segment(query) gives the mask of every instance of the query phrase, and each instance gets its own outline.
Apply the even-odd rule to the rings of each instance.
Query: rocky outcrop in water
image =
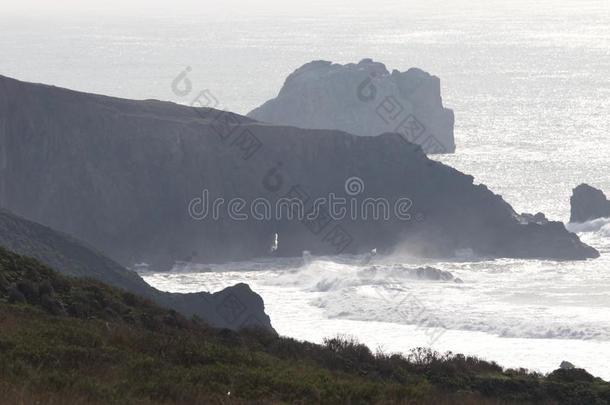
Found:
[[[610,217],[610,202],[606,197],[602,190],[597,189],[587,184],[581,184],[574,189],[571,198],[571,215],[570,222],[575,223],[583,223],[594,219]]]
[[[369,278],[373,276],[386,280],[394,278],[406,278],[419,280],[436,281],[452,281],[458,283],[463,283],[463,280],[454,276],[451,272],[442,270],[428,266],[414,268],[410,268],[403,265],[394,265],[389,268],[385,266],[373,265],[373,266],[365,268],[362,273],[363,276]]]
[[[213,294],[205,292],[188,294],[168,293],[157,290],[150,286],[136,273],[127,269],[76,239],[52,229],[16,216],[4,210],[0,210],[0,245],[16,253],[34,258],[63,274],[75,277],[91,278],[147,298],[164,307],[173,309],[189,317],[195,315],[211,326],[236,330],[245,327],[259,327],[272,330],[269,318],[265,313],[262,299],[245,284],[238,284]]]
[[[324,129],[336,129],[357,135],[370,136],[394,132],[401,134],[406,140],[421,145],[425,153],[452,153],[455,149],[453,130],[454,124],[453,110],[443,108],[439,78],[416,68],[401,72],[394,70],[390,73],[382,63],[364,59],[358,63],[342,65],[326,61],[316,61],[305,64],[289,75],[276,98],[272,99],[250,112],[248,116],[260,121],[303,128]]]
[[[160,101],[135,101],[82,93],[0,77],[0,205],[22,216],[82,239],[123,265],[146,262],[156,269],[167,268],[177,260],[200,262],[243,259],[271,255],[299,257],[305,249],[316,255],[398,250],[425,257],[454,257],[457,251],[470,250],[478,256],[558,259],[584,259],[599,256],[597,251],[583,243],[558,222],[523,221],[503,199],[483,186],[474,184],[472,177],[426,157],[421,148],[396,134],[365,137],[334,130],[312,130],[260,123],[239,115],[207,108],[193,108]],[[328,204],[316,205],[319,198],[330,200],[330,195],[344,199],[350,211],[340,210],[332,214]],[[284,207],[280,215],[266,211],[268,206],[276,208],[283,197],[295,198],[302,208]],[[278,233],[277,250],[269,246]]]
[[[462,281],[458,278],[456,278],[452,273],[431,267],[427,266],[411,270],[412,274],[418,278],[421,279],[436,281],[455,281],[459,283]]]

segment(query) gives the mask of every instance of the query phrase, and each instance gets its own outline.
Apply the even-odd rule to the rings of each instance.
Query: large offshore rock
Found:
[[[202,262],[243,259],[268,255],[299,256],[306,250],[314,254],[356,253],[401,249],[426,257],[455,257],[456,251],[471,250],[476,256],[560,259],[584,259],[598,256],[598,252],[567,231],[562,223],[529,221],[516,214],[509,204],[482,185],[473,185],[473,177],[429,159],[420,148],[397,135],[358,136],[335,130],[314,130],[260,123],[239,115],[207,108],[195,108],[159,101],[135,101],[76,92],[44,85],[26,83],[0,76],[0,204],[14,213],[72,235],[92,245],[123,265],[145,262],[156,268],[169,267],[176,261]],[[212,201],[243,199],[251,209],[257,199],[275,206],[282,196],[297,196],[309,212],[314,201],[332,194],[360,207],[371,198],[392,203],[388,218],[361,214],[332,217],[324,206],[313,218],[278,216],[231,215],[225,205],[212,214]],[[202,208],[203,200],[209,201],[207,213]]]
[[[597,189],[587,184],[581,184],[574,189],[571,198],[571,215],[570,222],[577,223],[581,223],[595,219],[610,217],[610,202],[606,197],[602,190]]]
[[[426,153],[450,153],[455,151],[454,133],[454,115],[452,110],[443,108],[439,78],[416,68],[401,72],[395,70],[390,73],[383,64],[365,58],[357,64],[334,64],[328,61],[314,61],[304,65],[288,76],[277,97],[268,101],[248,114],[251,118],[265,122],[314,129],[336,129],[357,135],[372,136],[384,133],[397,132],[407,140],[420,145]]]

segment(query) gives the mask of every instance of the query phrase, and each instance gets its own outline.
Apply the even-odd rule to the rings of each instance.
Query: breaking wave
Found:
[[[358,264],[358,260],[340,260],[332,259],[308,260],[302,265],[280,273],[268,281],[267,285],[291,287],[310,294],[310,304],[322,310],[327,318],[392,323],[424,327],[489,333],[501,337],[592,340],[610,340],[610,326],[603,306],[581,308],[585,301],[578,301],[577,297],[584,296],[594,297],[598,292],[603,304],[603,291],[567,291],[566,287],[552,286],[551,280],[569,277],[569,271],[555,270],[552,263],[541,262],[538,267],[529,265],[525,267],[517,261],[495,262],[493,268],[486,268],[484,264],[446,263],[439,267],[449,267],[452,271],[429,268],[429,274],[421,271],[422,267],[388,263]],[[562,289],[563,298],[556,298]],[[441,274],[448,278],[442,280]],[[549,285],[545,292],[544,285]]]
[[[301,258],[270,258],[241,262],[201,265],[177,265],[171,272],[154,274],[141,272],[153,285],[164,290],[182,292],[203,290],[215,291],[238,282],[246,282],[265,299],[266,303],[283,311],[288,302],[298,303],[294,310],[316,315],[328,320],[347,321],[381,322],[425,328],[486,333],[498,337],[517,338],[610,341],[610,319],[607,315],[610,261],[604,253],[600,259],[584,262],[563,262],[508,259],[465,261],[441,261],[427,264],[418,259],[405,259],[401,257],[351,255],[316,257],[306,254]],[[570,224],[571,230],[593,239],[597,248],[607,252],[609,239],[595,236],[608,230],[610,220],[604,219],[581,224]]]
[[[596,233],[602,236],[606,237],[610,237],[610,218],[601,218],[593,220],[582,223],[568,223],[565,227],[570,231],[576,233]]]

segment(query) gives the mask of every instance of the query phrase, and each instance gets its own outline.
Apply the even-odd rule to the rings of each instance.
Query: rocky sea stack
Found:
[[[610,202],[606,197],[602,190],[597,189],[587,184],[581,184],[574,189],[571,199],[571,215],[570,222],[575,223],[581,223],[600,218],[610,217]]]
[[[416,68],[401,72],[394,70],[390,73],[384,64],[365,58],[360,63],[343,65],[326,61],[315,61],[305,64],[289,75],[277,97],[268,101],[248,114],[252,118],[265,122],[314,129],[338,129],[355,135],[370,136],[393,132],[398,133],[407,140],[420,145],[426,153],[450,153],[455,152],[453,111],[443,107],[439,78]]]

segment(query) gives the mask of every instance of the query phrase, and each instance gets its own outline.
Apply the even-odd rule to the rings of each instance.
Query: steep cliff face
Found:
[[[303,128],[324,129],[336,129],[357,135],[370,136],[393,132],[398,133],[407,140],[420,145],[426,153],[452,153],[455,149],[453,130],[454,124],[453,110],[443,108],[439,78],[415,68],[402,72],[395,70],[390,73],[382,63],[365,59],[356,64],[334,64],[328,61],[316,61],[305,64],[289,75],[277,97],[250,112],[248,116],[260,121]]]
[[[574,189],[571,198],[571,217],[570,222],[577,223],[582,223],[594,219],[610,217],[610,202],[605,195],[602,190],[597,189],[587,184],[581,184]]]
[[[155,266],[170,266],[174,260],[204,261],[237,259],[268,255],[274,234],[279,234],[276,255],[300,255],[306,249],[315,254],[352,253],[378,248],[387,250],[398,248],[426,256],[453,256],[458,249],[472,249],[476,254],[498,257],[532,257],[562,259],[585,259],[599,255],[558,223],[540,223],[521,219],[503,199],[482,185],[473,185],[473,178],[427,158],[420,148],[395,133],[366,138],[332,130],[311,130],[261,123],[231,113],[208,109],[196,109],[158,101],[134,101],[87,94],[0,77],[0,204],[18,214],[81,238],[125,265],[144,261]],[[361,209],[367,197],[388,201],[389,217],[380,211],[377,219],[352,210],[346,215],[330,215],[328,205],[317,207],[316,214],[300,220],[281,215],[265,215],[265,207],[253,208],[259,198],[276,208],[276,201],[285,196],[298,197],[309,211],[317,198],[327,198],[332,194]],[[228,202],[241,197],[246,205],[235,215],[229,214]],[[215,212],[211,205],[221,197],[225,201]],[[207,192],[208,213],[202,206]]]
[[[125,268],[83,243],[70,236],[17,216],[4,210],[0,210],[0,246],[16,253],[34,258],[61,273],[69,276],[94,279],[130,292],[151,300],[159,305],[176,310],[189,317],[196,315],[211,326],[236,330],[253,326],[272,329],[269,318],[265,313],[262,299],[245,284],[239,284],[213,294],[205,292],[189,294],[168,293],[159,291],[148,285],[138,274]]]

